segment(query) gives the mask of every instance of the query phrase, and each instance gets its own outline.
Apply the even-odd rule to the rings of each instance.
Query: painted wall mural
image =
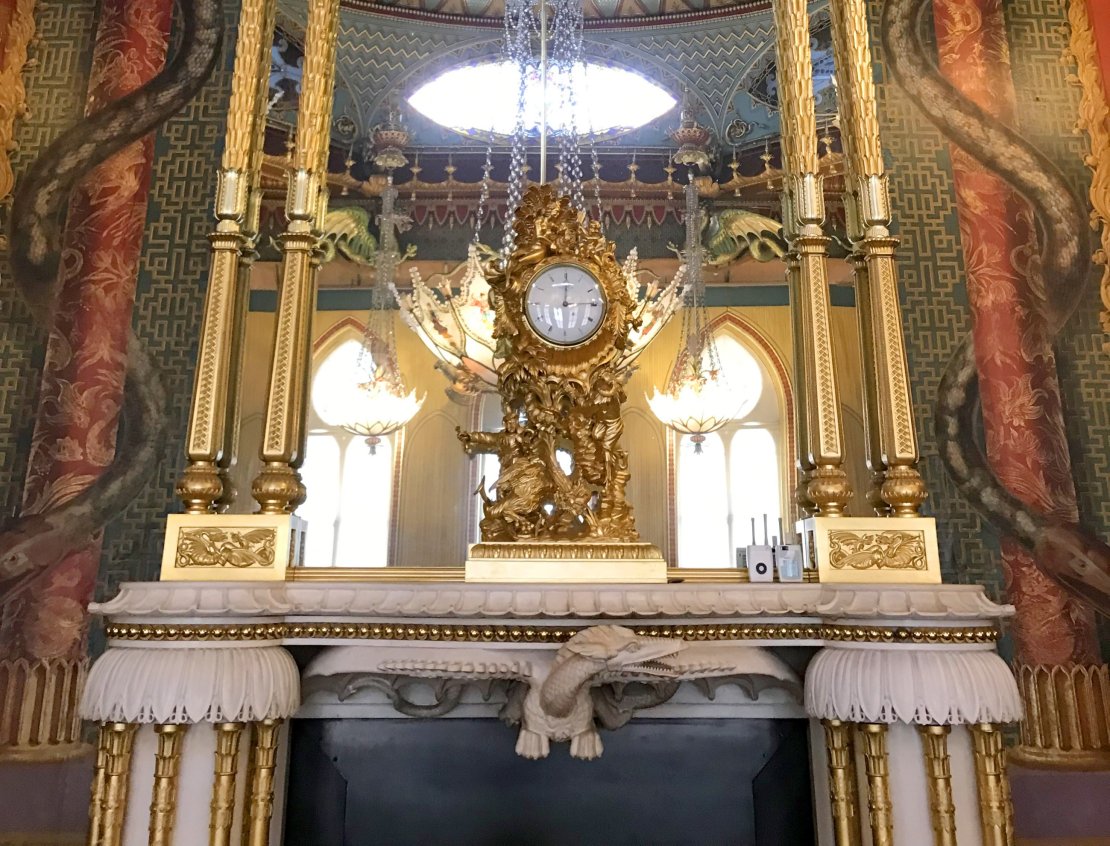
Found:
[[[987,429],[986,449],[994,467],[1019,496],[1066,520],[1075,518],[1069,490],[1076,490],[1079,521],[1099,536],[1106,535],[1105,483],[1089,458],[1106,440],[1105,412],[1091,407],[1092,392],[1107,379],[1090,326],[1097,316],[1097,289],[1087,281],[1079,288],[1074,317],[1057,337],[1055,362],[1038,317],[1037,276],[1030,211],[1011,189],[957,149],[946,149],[948,138],[926,123],[913,97],[897,86],[887,66],[879,93],[884,139],[893,160],[891,171],[907,268],[903,278],[908,347],[934,510],[941,522],[947,568],[959,580],[998,584],[1000,558],[1017,591],[1042,606],[1015,635],[1016,647],[1031,660],[1098,660],[1089,608],[1067,599],[1038,572],[1024,571],[1021,553],[988,524],[968,512],[966,502],[950,481],[936,452],[933,413],[941,373],[966,331],[1003,332],[980,344],[979,371]],[[1062,168],[1077,193],[1084,187],[1083,140],[1075,135],[1076,91],[1066,81],[1067,68],[1058,61],[1068,41],[1062,26],[1062,2],[955,2],[935,3],[942,68],[974,98],[991,85],[991,102],[1005,120],[1016,114],[1020,134]],[[1008,226],[982,226],[999,208],[1005,209]],[[1006,110],[1006,90],[1012,91],[1016,106]],[[977,331],[969,323],[968,304],[976,316]],[[876,10],[873,30],[878,38],[881,24]],[[1052,628],[1063,640],[1052,642]]]
[[[997,323],[1036,306],[1029,214],[1007,189],[993,184],[949,145],[949,139],[927,123],[910,97],[893,82],[885,66],[880,68],[880,111],[900,229],[907,341],[933,513],[940,518],[947,578],[982,583],[1003,594],[1003,561],[1014,589],[1045,605],[1042,626],[1016,632],[1019,651],[1039,661],[1098,660],[1091,615],[1042,580],[1018,551],[971,511],[941,466],[933,435],[933,408],[942,370],[968,331],[1011,339],[1010,349],[1026,355],[981,356],[988,452],[1006,478],[1037,504],[1104,537],[1110,532],[1110,373],[1098,328],[1098,289],[1089,285],[1073,319],[1056,339],[1055,351],[1026,323]],[[121,579],[152,578],[159,559],[163,514],[174,506],[172,496],[190,391],[214,181],[212,150],[220,143],[229,76],[224,65],[195,102],[163,129],[153,144],[148,210],[138,273],[135,327],[166,376],[169,422],[157,476],[104,532],[97,591],[110,594]],[[983,63],[983,75],[968,82],[986,86],[1010,80],[1013,102],[1006,103],[1024,135],[1062,167],[1076,190],[1086,190],[1085,140],[1073,133],[1079,95],[1058,60],[1067,43],[1064,0],[946,0],[938,4],[945,61],[964,74],[973,60]],[[50,373],[43,398],[68,396],[59,380],[74,383],[87,360],[58,345],[47,346],[11,286],[6,266],[0,263],[0,317],[12,328],[0,341],[0,386],[6,398],[0,421],[0,481],[9,516],[24,501],[29,508],[54,501],[91,469],[74,465],[65,449],[81,447],[81,461],[99,463],[111,447],[113,394],[101,391],[102,407],[84,419],[58,401],[36,401],[39,365],[47,358]],[[31,118],[17,130],[22,146],[14,157],[17,174],[33,152],[79,114],[90,56],[95,3],[43,4],[39,65],[26,76]],[[982,226],[979,204],[993,190],[1007,211],[1006,227]],[[91,587],[86,581],[63,592],[67,599],[82,603]],[[118,390],[118,370],[105,370],[96,378]],[[622,45],[641,49],[640,35],[622,33]],[[63,644],[51,632],[50,650],[72,647],[72,637]],[[121,292],[113,325],[118,331],[125,297]],[[31,442],[35,411],[40,408],[38,435]],[[63,358],[79,372],[62,376]],[[79,334],[105,330],[106,325],[86,326]],[[676,34],[657,40],[668,51]],[[736,61],[739,68],[755,60],[747,54]],[[118,352],[118,337],[103,348]],[[59,427],[48,439],[45,427]]]

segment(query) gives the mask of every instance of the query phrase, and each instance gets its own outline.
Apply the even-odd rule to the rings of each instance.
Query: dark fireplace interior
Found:
[[[515,730],[491,719],[376,719],[298,720],[293,722],[285,842],[291,846],[343,846],[455,844],[481,846],[622,846],[735,844],[739,846],[813,846],[807,724],[800,720],[740,719],[635,719],[617,732],[603,732],[604,755],[589,763],[570,758],[567,744],[554,744],[549,759],[528,761],[514,754]]]

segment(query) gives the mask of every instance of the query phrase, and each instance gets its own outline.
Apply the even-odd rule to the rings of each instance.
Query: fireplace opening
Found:
[[[307,719],[293,721],[285,841],[293,846],[345,846],[458,844],[468,846],[615,846],[735,844],[739,846],[810,846],[814,843],[807,723],[799,719],[654,719],[638,717],[616,732],[603,732],[604,754],[595,761],[571,759],[566,744],[554,744],[547,760],[529,761],[514,754],[516,730],[491,719]]]

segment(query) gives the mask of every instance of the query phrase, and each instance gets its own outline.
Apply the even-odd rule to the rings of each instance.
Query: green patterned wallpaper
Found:
[[[174,506],[173,483],[179,469],[208,260],[206,235],[211,227],[210,211],[217,158],[212,151],[222,145],[230,77],[230,49],[226,59],[202,92],[181,114],[164,125],[158,135],[145,245],[140,271],[135,324],[162,372],[169,401],[170,437],[163,449],[162,470],[123,514],[107,527],[98,595],[112,594],[121,579],[156,578],[165,512]],[[95,27],[97,3],[92,0],[39,0],[36,13],[39,42],[25,77],[30,112],[17,129],[18,150],[14,162],[17,176],[40,149],[77,119],[83,109]],[[6,518],[19,507],[38,389],[44,333],[35,326],[12,284],[5,264],[0,262],[0,318],[6,330],[0,334],[0,391],[4,397],[0,414],[0,481]],[[232,40],[239,3],[229,2],[227,17]]]
[[[172,489],[183,464],[184,441],[209,260],[207,235],[215,224],[211,211],[218,164],[223,143],[238,2],[225,2],[227,29],[223,61],[197,98],[161,128],[157,139],[144,249],[140,266],[135,326],[161,370],[168,400],[169,436],[163,447],[161,469],[135,501],[107,528],[98,591],[99,596],[113,595],[119,581],[156,579],[160,565],[165,513],[179,508]]]
[[[1027,137],[1059,163],[1085,197],[1090,175],[1082,160],[1090,146],[1085,135],[1076,132],[1075,125],[1080,89],[1068,81],[1074,70],[1059,61],[1068,40],[1064,0],[1011,0],[1006,7],[1021,127]],[[1105,537],[1110,535],[1110,354],[1101,349],[1105,339],[1097,320],[1100,304],[1095,270],[1086,291],[1083,304],[1059,338],[1058,363],[1064,395],[1069,438],[1082,522]]]
[[[96,0],[38,2],[36,16],[38,44],[31,49],[33,60],[24,75],[30,111],[16,126],[13,168],[17,177],[39,151],[80,115],[84,105],[95,28]],[[27,457],[33,425],[40,370],[46,334],[34,323],[13,285],[8,268],[6,251],[0,251],[0,346],[0,470],[0,492],[4,521],[19,509]],[[8,205],[0,209],[0,224],[7,233]]]

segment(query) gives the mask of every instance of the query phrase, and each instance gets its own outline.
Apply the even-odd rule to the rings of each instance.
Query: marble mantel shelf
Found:
[[[108,602],[92,604],[91,611],[114,621],[262,617],[269,621],[315,618],[342,619],[543,620],[658,620],[680,618],[786,618],[792,621],[942,621],[997,620],[1013,615],[1013,606],[993,603],[977,585],[895,586],[799,584],[736,585],[680,584],[647,587],[635,585],[536,585],[441,583],[277,583],[265,585],[256,582],[124,583],[118,595]]]

